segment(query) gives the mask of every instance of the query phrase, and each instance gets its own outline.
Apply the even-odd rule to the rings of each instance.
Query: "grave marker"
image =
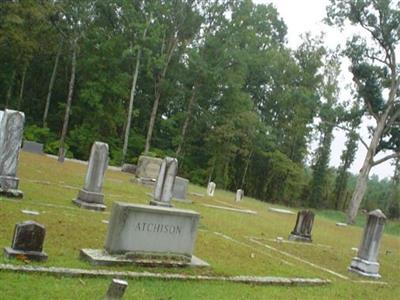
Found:
[[[128,286],[128,285],[127,281],[122,280],[118,279],[113,279],[110,284],[106,295],[105,298],[105,300],[117,300],[122,299],[126,289]]]
[[[30,260],[41,261],[47,260],[47,254],[43,252],[43,246],[45,235],[45,227],[37,222],[31,221],[26,221],[15,225],[12,243],[11,247],[4,248],[4,254],[6,258],[14,258],[19,256],[24,257]]]
[[[358,251],[357,256],[352,259],[349,271],[354,272],[363,276],[374,278],[380,278],[379,271],[379,264],[377,260],[379,251],[380,242],[383,232],[384,226],[386,221],[386,217],[381,210],[377,209],[369,213],[367,217],[367,222],[364,228],[363,236],[361,242],[361,244]]]
[[[314,219],[314,214],[312,211],[308,210],[303,210],[298,212],[295,226],[288,238],[290,240],[300,241],[307,242],[312,242],[311,235]]]
[[[95,142],[92,147],[83,189],[80,189],[78,193],[77,199],[73,200],[73,203],[80,207],[88,209],[97,210],[105,210],[106,206],[104,204],[104,194],[102,193],[102,189],[104,174],[107,168],[109,159],[108,156],[109,155],[108,144],[100,142]]]
[[[150,202],[150,205],[154,205],[167,207],[171,207],[172,192],[178,168],[178,162],[176,158],[166,157],[163,161],[160,168],[153,194],[153,198]]]
[[[161,165],[163,161],[162,159],[153,157],[145,156],[140,156],[138,162],[138,164],[136,170],[136,178],[137,176],[140,182],[140,180],[151,181],[155,181],[155,180],[158,176]]]
[[[207,195],[211,197],[215,196],[214,195],[215,190],[216,188],[216,184],[213,182],[209,182],[209,183],[207,187]]]
[[[238,202],[239,202],[243,199],[244,195],[244,191],[242,189],[238,189],[236,193],[235,201]]]
[[[22,149],[23,151],[33,153],[42,155],[44,154],[43,149],[43,144],[31,141],[24,140]]]
[[[191,201],[186,199],[189,181],[190,180],[180,177],[176,176],[175,179],[175,181],[173,187],[173,198],[178,201],[184,202],[191,203]]]

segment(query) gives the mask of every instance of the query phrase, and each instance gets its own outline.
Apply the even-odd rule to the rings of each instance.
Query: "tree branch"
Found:
[[[391,159],[400,157],[400,153],[394,153],[392,154],[391,154],[376,161],[374,161],[372,162],[372,166],[375,166],[384,162]]]

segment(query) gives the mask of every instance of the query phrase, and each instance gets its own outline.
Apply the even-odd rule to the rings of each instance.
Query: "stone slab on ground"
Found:
[[[207,204],[203,204],[201,205],[206,207],[220,209],[233,212],[242,213],[248,214],[255,215],[258,213],[255,211],[244,209],[231,208],[231,207],[220,206]]]
[[[282,213],[283,214],[288,214],[292,215],[296,214],[292,211],[286,209],[282,209],[269,207],[268,210],[272,212]]]
[[[80,249],[80,257],[93,265],[104,266],[127,265],[132,265],[132,264],[140,266],[155,267],[209,267],[209,264],[203,260],[197,257],[192,255],[191,260],[189,263],[183,261],[159,259],[153,258],[130,259],[125,257],[124,255],[110,255],[105,251],[101,249]]]
[[[51,267],[29,266],[5,264],[0,264],[0,271],[20,272],[31,273],[39,273],[58,276],[81,277],[123,277],[127,279],[132,279],[149,278],[165,280],[194,281],[208,281],[240,283],[261,285],[302,286],[318,286],[332,283],[330,282],[332,281],[318,278],[291,278],[267,276],[216,276],[190,275],[170,273],[133,272],[127,271],[94,270],[71,268]]]
[[[79,199],[76,199],[72,200],[72,202],[79,207],[80,207],[91,210],[99,211],[103,211],[107,208],[106,207],[104,204],[92,203],[86,202]]]

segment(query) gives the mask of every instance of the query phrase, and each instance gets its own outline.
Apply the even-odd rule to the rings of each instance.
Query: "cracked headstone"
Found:
[[[105,210],[106,206],[104,204],[104,193],[103,195],[102,190],[104,175],[108,165],[109,156],[108,144],[100,142],[95,142],[92,146],[84,186],[78,193],[77,199],[73,200],[73,203],[83,208],[95,210]]]
[[[4,195],[10,197],[19,198],[23,198],[23,192],[18,189],[19,182],[19,178],[16,177],[19,153],[20,147],[21,147],[25,118],[24,113],[17,111],[6,109],[1,119],[0,126],[0,195]]]
[[[379,251],[380,242],[383,232],[384,226],[386,221],[386,217],[381,210],[377,209],[369,213],[367,217],[367,222],[364,228],[363,234],[360,246],[357,253],[357,256],[353,258],[350,265],[349,270],[363,276],[374,278],[380,278],[379,271],[379,264],[377,260]]]
[[[308,242],[312,242],[311,233],[314,221],[314,214],[312,211],[308,210],[302,210],[298,212],[295,226],[288,238],[290,240]]]
[[[207,188],[207,195],[211,197],[215,196],[214,195],[214,194],[216,188],[216,184],[213,182],[209,182]]]
[[[112,280],[107,291],[107,293],[104,299],[107,300],[118,300],[123,298],[125,291],[128,286],[128,285],[127,281],[118,279],[112,279]]]
[[[10,258],[21,257],[31,260],[40,261],[46,261],[48,257],[46,253],[42,251],[46,231],[44,226],[34,221],[24,221],[26,222],[19,223],[15,225],[13,238],[11,247],[4,248],[4,254],[6,258]]]
[[[167,207],[171,207],[171,201],[173,194],[173,188],[178,168],[178,162],[176,158],[166,157],[163,161],[161,165],[159,173],[157,178],[155,188],[154,186],[153,198],[150,202],[150,205],[162,206]]]

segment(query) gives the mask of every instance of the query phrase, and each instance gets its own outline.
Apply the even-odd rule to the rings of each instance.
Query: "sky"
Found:
[[[358,32],[355,28],[347,28],[342,32],[337,28],[331,27],[323,23],[323,19],[326,15],[326,10],[329,0],[253,0],[254,3],[261,4],[267,4],[272,3],[277,9],[288,28],[287,38],[289,47],[296,48],[301,42],[301,33],[310,32],[314,35],[318,35],[323,31],[325,34],[325,45],[331,48],[335,48],[337,44],[344,46],[347,40],[353,33]],[[330,165],[337,166],[340,164],[340,157],[345,146],[344,145],[346,141],[345,132],[341,130],[335,129],[334,134],[334,140],[332,144]],[[340,97],[342,101],[349,99],[350,95],[350,91],[344,88],[351,83],[352,76],[348,70],[348,65],[345,60],[342,64],[342,71],[339,80],[341,87]],[[370,174],[378,175],[380,179],[387,177],[391,177],[393,173],[393,168],[390,160],[373,168]],[[366,152],[365,147],[359,142],[356,158],[350,169],[351,173],[358,174],[363,162]],[[367,143],[369,142],[367,126],[375,124],[371,119],[364,118],[360,128],[360,134]],[[315,147],[317,143],[313,143],[311,147]],[[378,158],[385,155],[382,153]]]

